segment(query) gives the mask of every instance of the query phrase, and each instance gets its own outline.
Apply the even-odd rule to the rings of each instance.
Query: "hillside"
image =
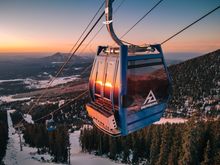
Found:
[[[173,95],[172,99],[170,103],[170,108],[179,113],[177,114],[184,114],[188,116],[192,113],[200,110],[200,112],[207,114],[207,113],[212,114],[219,115],[220,87],[220,49],[215,51],[199,57],[192,59],[186,61],[179,64],[170,66],[169,69],[173,82]]]
[[[203,117],[217,117],[220,113],[219,107],[220,73],[220,50],[186,61],[182,63],[170,66],[169,68],[173,81],[173,96],[170,102],[168,111],[166,110],[165,116],[177,116],[183,118],[191,117],[195,113],[196,113]],[[143,144],[141,139],[148,134],[148,138],[153,140],[146,141],[147,148],[158,146],[154,141],[160,137],[168,137],[172,135],[166,134],[166,132],[173,132],[170,130],[182,131],[187,133],[180,136],[188,136],[188,131],[192,128],[186,129],[186,125],[167,125],[165,130],[163,126],[153,126],[129,137],[132,139],[137,139],[136,135],[141,138],[137,142],[133,144],[128,141],[132,145],[125,149],[127,153],[120,154],[122,147],[121,147],[116,151],[115,145],[119,144],[124,146],[128,142],[123,140],[121,141],[113,141],[106,136],[103,137],[103,145],[101,151],[95,153],[100,154],[102,151],[102,154],[110,153],[111,154],[106,156],[116,160],[123,159],[122,162],[128,163],[141,161],[136,157],[140,157],[135,150],[137,149],[138,154],[142,152],[139,148],[139,144]],[[42,125],[49,116],[44,119],[39,119],[42,117],[59,108],[71,98],[74,98],[87,88],[87,78],[89,74],[89,68],[86,73],[86,74],[73,81],[50,88],[47,95],[41,99],[38,105],[34,108],[30,114],[35,124],[32,126],[45,129]],[[78,100],[73,100],[72,103],[53,114],[53,118],[57,125],[68,127],[69,131],[75,131],[85,124],[91,124],[90,120],[86,114],[85,105],[90,98],[86,95]],[[0,109],[4,111],[6,109],[13,109],[17,110],[11,115],[14,124],[18,123],[22,118],[21,114],[25,114],[35,100],[39,94],[43,92],[43,87],[36,90],[31,89],[32,92],[28,91],[26,93],[22,92],[16,95],[17,98],[9,98],[14,95],[4,96],[0,99],[5,98],[7,99],[1,104]],[[78,63],[73,65],[67,70],[63,76],[72,76],[81,73],[83,69],[87,67],[91,62],[87,60],[84,60],[85,63]],[[45,75],[43,80],[41,76],[37,82],[45,81],[46,77],[55,71],[54,64],[53,65],[45,65],[50,68],[46,74],[44,74],[45,70],[41,70],[41,73],[37,72],[37,75]],[[43,61],[50,64],[54,61],[62,62],[63,57],[58,54],[43,60]],[[9,85],[9,80],[2,80],[2,87],[5,89],[12,89],[10,85],[14,84],[16,80],[11,80]],[[93,150],[97,151],[97,145],[93,146],[86,142],[89,146],[85,145],[81,146],[83,151],[89,151]],[[82,137],[87,137],[87,133],[83,132],[76,137],[82,140],[87,140]],[[151,154],[143,150],[143,159],[147,158],[148,160]],[[181,145],[184,152],[184,145],[180,141],[178,145],[170,143],[170,146],[174,147]],[[204,141],[201,153],[203,153],[208,142]],[[108,142],[106,144],[112,144],[109,150],[105,148],[105,142]],[[167,158],[167,156],[160,155],[155,157],[161,157],[161,161],[163,157]],[[203,155],[198,159],[201,163],[203,160]],[[214,143],[215,141],[210,136],[210,142]],[[81,69],[75,69],[73,73],[73,68],[81,67]],[[63,77],[65,80],[69,80],[69,77]],[[92,130],[94,134],[98,136],[97,132]],[[167,149],[161,146],[160,150]],[[31,129],[24,129],[32,131],[28,131],[34,133]],[[157,135],[158,131],[160,132],[161,136]],[[183,158],[178,156],[176,160]],[[71,158],[72,161],[79,162],[76,160]],[[25,79],[22,79],[18,81],[23,82]],[[29,144],[27,138],[25,142]],[[209,124],[205,127],[209,128]],[[57,145],[61,142],[57,141]],[[156,153],[160,153],[159,149]],[[214,157],[212,161],[216,161]],[[207,129],[204,131],[211,131]],[[55,64],[58,68],[59,65]],[[40,135],[39,131],[37,134]],[[37,141],[35,141],[37,146]]]

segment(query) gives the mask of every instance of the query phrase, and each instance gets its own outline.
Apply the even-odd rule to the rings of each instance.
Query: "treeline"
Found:
[[[185,107],[184,103],[185,103],[187,97],[192,97],[194,103],[190,103],[195,108],[199,110],[200,109],[204,110],[203,106],[205,97],[215,98],[218,94],[218,81],[220,77],[220,49],[211,53],[195,58],[185,61],[179,64],[173,65],[168,68],[172,78],[172,99],[170,100],[169,107],[175,109],[179,109]],[[212,116],[216,116],[220,113],[216,112],[218,114],[212,114]]]
[[[2,160],[5,155],[6,150],[7,146],[8,135],[8,131],[7,116],[7,112],[5,111],[0,111],[0,164],[5,164],[2,161]]]
[[[207,122],[195,120],[192,119],[186,123],[182,124],[175,124],[153,125],[146,128],[142,130],[124,137],[118,137],[116,138],[106,135],[95,128],[86,128],[81,131],[80,138],[80,142],[83,152],[95,152],[100,155],[107,155],[110,159],[122,161],[123,163],[136,164],[142,163],[152,165],[187,165],[191,164],[198,165],[220,165],[220,120],[216,121],[207,121]]]
[[[68,158],[68,154],[69,140],[68,130],[66,126],[62,125],[57,126],[56,130],[51,132],[48,132],[44,124],[28,124],[26,125],[23,133],[24,133],[23,137],[25,141],[25,143],[29,144],[31,147],[35,147],[38,148],[38,152],[40,153],[44,153],[48,152],[50,154],[54,157],[54,162],[60,162],[64,163],[67,162]]]
[[[56,123],[61,124],[65,124],[70,126],[70,125],[79,127],[80,128],[84,123],[88,121],[88,117],[86,114],[85,105],[88,101],[88,96],[85,96],[77,100],[70,102],[72,103],[67,106],[64,106],[61,111],[57,111],[57,112],[53,114],[53,118]],[[42,105],[35,107],[31,114],[34,121],[41,118],[42,117],[47,115],[55,110],[59,108],[58,103],[56,104],[46,105]],[[80,94],[80,92],[76,92],[73,96],[73,94],[70,95],[70,94],[65,95],[65,97],[68,96],[73,98]],[[36,121],[39,123],[45,122],[45,118],[41,119],[43,120]],[[51,118],[50,117],[49,115],[47,119]],[[23,109],[25,109],[24,106]],[[59,98],[62,99],[64,98]]]

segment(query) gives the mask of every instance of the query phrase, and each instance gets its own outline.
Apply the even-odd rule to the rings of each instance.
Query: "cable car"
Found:
[[[46,128],[48,132],[51,132],[56,130],[56,124],[53,118],[53,115],[51,115],[51,119],[47,120],[46,121]]]
[[[160,119],[167,106],[167,103],[170,97],[171,89],[171,81],[164,58],[160,44],[142,46],[130,45],[126,45],[118,38],[114,32],[112,22],[112,8],[111,1],[107,0],[105,12],[106,16],[106,22],[111,22],[107,24],[107,28],[112,38],[118,45],[117,47],[103,46],[98,46],[97,54],[94,61],[89,80],[89,90],[91,98],[91,102],[86,105],[86,107],[88,114],[92,119],[95,126],[106,133],[112,136],[124,136],[147,126]]]

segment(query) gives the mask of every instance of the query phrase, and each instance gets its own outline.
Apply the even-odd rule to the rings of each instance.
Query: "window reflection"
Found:
[[[159,58],[155,60],[148,60],[134,61],[130,61],[128,64],[127,80],[128,84],[127,89],[127,94],[126,105],[129,111],[137,111],[154,105],[164,101],[167,99],[168,95],[168,80],[164,67],[161,62]]]

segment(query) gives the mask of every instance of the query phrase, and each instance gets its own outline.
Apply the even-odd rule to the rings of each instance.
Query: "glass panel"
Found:
[[[168,79],[163,65],[162,64],[161,59],[150,59],[152,60],[148,60],[130,61],[128,62],[127,83],[128,83],[127,90],[127,94],[126,105],[129,111],[138,111],[149,107],[157,104],[164,101],[168,98]]]
[[[93,90],[93,86],[96,79],[97,67],[97,61],[95,61],[93,65],[92,71],[90,77],[89,83],[89,87],[91,91]]]
[[[106,76],[105,83],[103,84],[104,86],[104,97],[108,98],[109,100],[110,98],[111,92],[114,84],[113,84],[115,69],[115,62],[113,61],[109,61],[108,63],[107,61]]]
[[[100,60],[96,62],[98,63],[97,69],[97,73],[98,71],[95,84],[95,93],[100,95],[102,94],[103,80],[103,76],[105,68],[105,62],[104,60]]]
[[[118,101],[119,97],[118,99],[119,95],[119,91],[120,79],[119,69],[117,69],[117,76],[115,81],[114,90],[114,104],[118,106]]]

